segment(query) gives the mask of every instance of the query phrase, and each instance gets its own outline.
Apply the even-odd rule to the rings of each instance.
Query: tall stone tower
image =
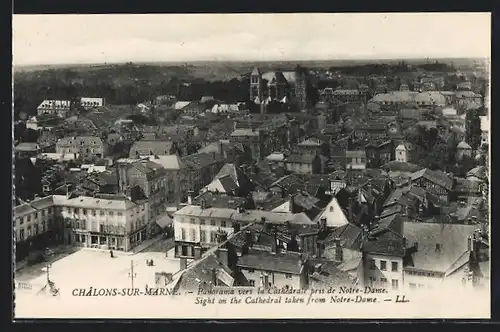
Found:
[[[258,97],[261,102],[263,98],[262,97],[263,88],[262,83],[262,75],[258,68],[254,68],[250,76],[250,100],[254,101]]]
[[[307,106],[307,74],[305,69],[298,65],[297,65],[295,69],[295,75],[296,77],[294,90],[295,94],[295,96],[299,104],[301,109],[305,109]]]

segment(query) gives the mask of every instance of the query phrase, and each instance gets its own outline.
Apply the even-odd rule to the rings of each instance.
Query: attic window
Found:
[[[333,212],[334,208],[333,206],[330,206],[330,210],[329,208],[330,212]]]

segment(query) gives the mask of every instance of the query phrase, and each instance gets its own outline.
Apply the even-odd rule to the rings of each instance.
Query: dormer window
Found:
[[[438,243],[437,242],[435,249],[436,252],[440,252],[442,248],[442,245]]]

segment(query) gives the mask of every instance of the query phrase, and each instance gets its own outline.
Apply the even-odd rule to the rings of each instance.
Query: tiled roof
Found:
[[[225,159],[221,156],[216,154],[215,157],[210,153],[194,153],[196,154],[187,155],[181,158],[183,164],[194,169],[201,169],[209,166],[214,164],[214,163],[223,161]]]
[[[447,175],[441,171],[434,171],[426,168],[412,174],[411,177],[412,181],[419,180],[417,179],[423,178],[427,179],[427,180],[436,184],[448,190],[453,189],[453,180]]]
[[[361,150],[356,150],[358,151],[346,151],[346,158],[366,158],[366,154],[365,151]]]
[[[417,250],[411,256],[412,258],[407,267],[412,267],[417,269],[441,272],[446,272],[463,254],[467,252],[467,238],[473,234],[477,226],[473,225],[433,223],[413,222],[405,222],[404,227],[404,235],[407,239],[408,247],[412,247],[416,243],[418,243]],[[436,247],[438,243],[440,247],[438,251]]]
[[[205,257],[197,264],[191,268],[186,270],[181,276],[177,287],[182,290],[189,291],[197,291],[205,285],[213,283],[213,271],[221,270],[227,274],[231,275],[232,274],[231,270],[218,259],[215,254],[210,254]],[[224,281],[218,278],[218,282],[224,283]],[[233,286],[231,285],[224,285],[227,286]]]
[[[153,155],[169,155],[172,153],[173,141],[148,140],[135,141],[130,150],[129,156],[132,158],[136,157],[136,155],[144,156]]]
[[[262,75],[262,79],[267,80],[268,82],[268,84],[274,82],[282,84],[283,83],[287,83],[287,79],[285,77],[282,72],[272,71],[274,72],[267,72],[263,74]]]
[[[296,275],[300,274],[304,266],[304,259],[301,254],[292,252],[274,254],[270,252],[253,250],[246,255],[240,257],[237,264],[239,267],[255,269],[261,271],[270,271],[284,273],[296,274]]]
[[[307,164],[311,164],[314,160],[316,157],[316,155],[302,154],[292,154],[288,156],[287,156],[284,161],[288,163],[294,163]]]
[[[312,224],[313,222],[303,213],[296,214],[288,213],[276,213],[267,211],[255,210],[247,210],[240,212],[236,210],[224,208],[207,208],[203,209],[199,206],[189,205],[175,212],[175,215],[190,216],[195,216],[207,218],[214,218],[231,220],[242,223],[259,222],[263,222],[263,217],[266,222],[278,224],[285,224],[286,222],[302,224]]]
[[[216,208],[224,208],[235,209],[247,203],[247,199],[242,197],[224,195],[222,194],[214,194],[210,192],[205,192],[193,199],[193,203],[198,206],[203,198],[208,206]]]
[[[320,283],[326,286],[331,286],[336,287],[353,285],[355,282],[355,278],[348,273],[338,269],[337,266],[338,264],[331,262],[327,262],[322,264],[320,268],[321,270],[313,273],[310,277],[315,281]]]
[[[298,146],[314,146],[318,147],[322,145],[320,144],[324,144],[323,143],[320,139],[313,137],[311,137],[307,139],[299,143],[298,142]]]
[[[361,228],[351,223],[348,223],[344,225],[336,228],[327,236],[327,238],[322,241],[326,247],[333,246],[336,238],[340,239],[341,246],[348,249],[358,250],[360,249],[362,232]]]
[[[487,176],[486,169],[484,166],[478,166],[468,171],[466,176],[469,177],[476,177],[480,179],[487,180]]]
[[[231,134],[232,137],[245,136],[252,136],[256,137],[259,136],[259,132],[258,130],[246,129],[235,129]]]
[[[403,172],[410,172],[412,173],[418,171],[422,169],[422,167],[418,165],[406,162],[392,161],[389,162],[381,166],[381,168],[387,171],[391,171],[396,172],[394,171]]]

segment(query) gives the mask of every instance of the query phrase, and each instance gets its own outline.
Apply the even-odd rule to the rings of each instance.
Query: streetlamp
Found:
[[[132,259],[131,261],[131,268],[129,273],[128,274],[131,280],[131,286],[133,290],[134,288],[134,280],[136,277],[136,273],[134,271],[134,264]]]

